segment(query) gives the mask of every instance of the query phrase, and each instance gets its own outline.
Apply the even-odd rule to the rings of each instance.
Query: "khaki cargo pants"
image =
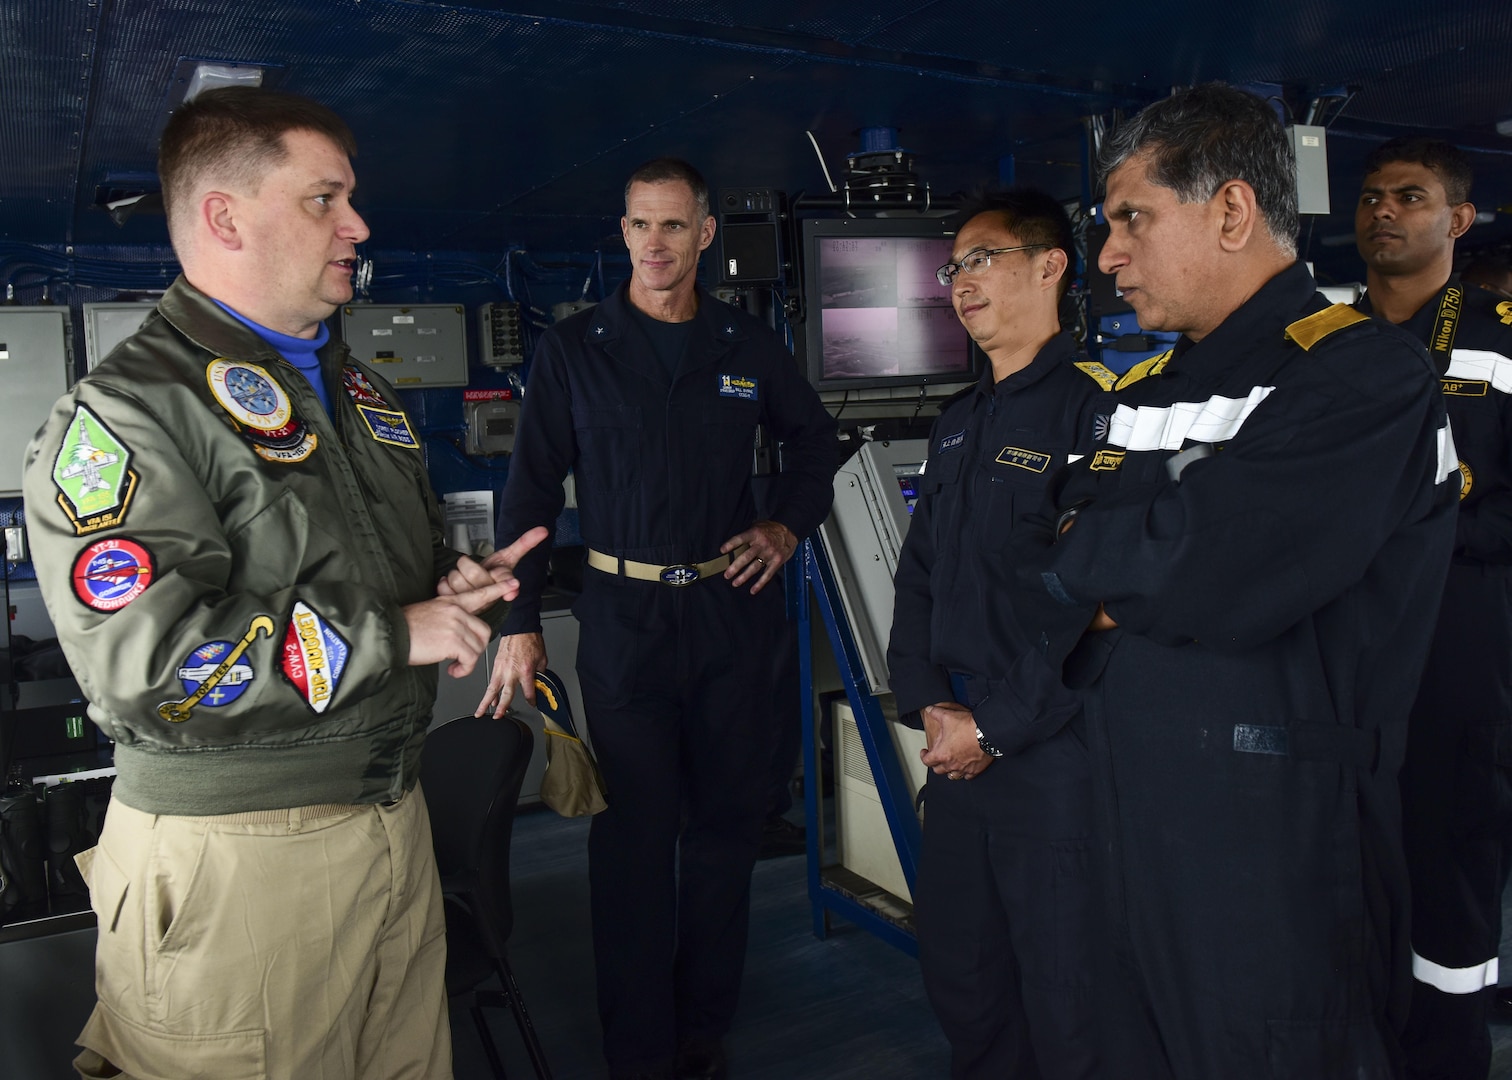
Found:
[[[98,919],[97,1006],[78,1040],[84,1051],[74,1063],[81,1076],[163,1080],[446,1080],[451,1077],[450,1031],[444,982],[445,922],[425,802],[418,788],[392,806],[324,806],[203,818],[150,815],[112,800],[99,845],[78,857]]]

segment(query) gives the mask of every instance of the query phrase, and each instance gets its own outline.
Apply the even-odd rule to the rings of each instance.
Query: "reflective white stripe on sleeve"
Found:
[[[1437,431],[1437,481],[1442,483],[1459,472],[1459,462],[1450,421],[1446,420],[1446,424]]]
[[[1499,979],[1499,959],[1494,956],[1484,963],[1462,968],[1448,968],[1421,957],[1414,949],[1412,956],[1413,977],[1418,981],[1430,985],[1447,994],[1462,995],[1477,993],[1486,988],[1496,986]]]
[[[1255,386],[1245,399],[1214,396],[1203,402],[1178,402],[1164,407],[1119,405],[1110,421],[1108,445],[1133,451],[1180,450],[1188,439],[1198,442],[1215,443],[1233,438],[1252,411],[1275,390],[1273,386]]]
[[[1512,359],[1499,353],[1484,350],[1454,349],[1451,355],[1451,360],[1444,378],[1465,380],[1485,380],[1498,391],[1512,394]]]

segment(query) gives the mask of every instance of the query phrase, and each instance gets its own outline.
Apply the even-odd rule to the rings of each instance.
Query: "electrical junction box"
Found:
[[[519,421],[521,404],[511,389],[464,391],[464,412],[466,424],[465,452],[471,455],[490,456],[512,452]]]
[[[28,443],[47,418],[55,401],[66,391],[72,381],[68,333],[69,309],[49,306],[25,307],[0,307],[0,391],[5,397],[5,422],[0,425],[0,497],[20,497],[24,454]]]
[[[524,361],[524,345],[521,327],[520,305],[511,301],[482,304],[479,311],[479,341],[480,361],[483,365],[496,368],[503,368],[521,365]]]
[[[1326,141],[1326,128],[1314,125],[1292,125],[1287,129],[1293,146],[1297,169],[1298,213],[1310,215],[1328,215],[1330,211]]]
[[[551,309],[553,322],[559,322],[568,317],[596,306],[596,302],[583,299],[572,301],[565,301],[553,305]]]
[[[392,384],[401,389],[447,386],[464,386],[468,383],[465,314],[463,306],[446,304],[382,305],[355,304],[342,307],[342,337],[357,359],[370,364]]]
[[[781,224],[785,216],[785,195],[776,189],[744,188],[721,191],[718,202],[720,257],[720,283],[730,285],[780,284],[784,278],[781,244]]]
[[[122,342],[136,332],[149,315],[157,308],[154,302],[104,302],[83,304],[87,367],[91,371]]]

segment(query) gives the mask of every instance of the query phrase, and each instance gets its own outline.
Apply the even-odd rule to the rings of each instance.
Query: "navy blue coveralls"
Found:
[[[1109,929],[1107,1054],[1123,1078],[1379,1078],[1395,1075],[1410,986],[1406,933],[1407,893],[1397,785],[1409,709],[1426,657],[1453,538],[1458,475],[1436,375],[1421,348],[1401,331],[1322,300],[1304,266],[1295,264],[1272,279],[1210,334],[1136,366],[1120,383],[1106,447],[1070,468],[1052,498],[1061,519],[1080,507],[1065,534],[1048,518],[1020,559],[1017,603],[1072,686],[1081,687],[1094,774]],[[1119,629],[1083,634],[1100,601]]]
[[[597,984],[607,1059],[619,1071],[666,1067],[679,1040],[719,1038],[729,1029],[736,1004],[746,948],[750,878],[759,837],[775,732],[769,687],[773,640],[784,616],[781,587],[734,589],[719,575],[680,588],[585,568],[584,590],[572,609],[581,626],[577,664],[591,739],[606,784],[608,808],[592,819],[589,852]],[[499,521],[499,544],[558,517],[568,468],[574,472],[583,541],[590,549],[659,566],[714,560],[723,542],[756,522],[750,478],[756,424],[765,424],[781,445],[785,479],[770,517],[802,539],[825,518],[832,500],[836,426],[791,356],[765,326],[700,290],[695,334],[677,377],[671,378],[634,321],[624,285],[600,305],[553,326],[537,345]],[[518,565],[521,589],[501,633],[537,631],[549,545],[541,544]]]
[[[1492,1057],[1486,1010],[1498,976],[1502,894],[1508,871],[1507,846],[1512,837],[1512,303],[1453,279],[1402,327],[1428,347],[1440,377],[1463,478],[1454,551],[1429,660],[1409,724],[1406,760],[1401,775],[1405,841],[1412,892],[1413,1001],[1405,1045],[1409,1076],[1485,1080]],[[1370,313],[1368,296],[1358,307]]]
[[[989,367],[978,384],[947,402],[931,431],[929,455],[895,578],[894,620],[888,654],[889,682],[901,715],[950,699],[971,707],[983,736],[1005,754],[968,782],[931,774],[926,791],[922,854],[913,899],[926,992],[952,1045],[952,1077],[990,1080],[1096,1076],[1097,1061],[1092,992],[1094,894],[1089,867],[1092,797],[1086,748],[1064,725],[1080,708],[1010,617],[994,566],[1020,519],[1040,508],[1048,481],[1071,455],[1093,453],[1099,414],[1107,425],[1114,373],[1079,356],[1069,334],[1049,340],[1028,366],[996,383]]]

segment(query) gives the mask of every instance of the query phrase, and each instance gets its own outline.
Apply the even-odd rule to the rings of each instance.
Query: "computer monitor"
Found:
[[[936,269],[950,261],[955,231],[942,218],[835,219],[803,220],[805,323],[804,339],[808,377],[821,390],[966,382],[980,371],[981,356],[954,313],[949,288],[938,283]]]

